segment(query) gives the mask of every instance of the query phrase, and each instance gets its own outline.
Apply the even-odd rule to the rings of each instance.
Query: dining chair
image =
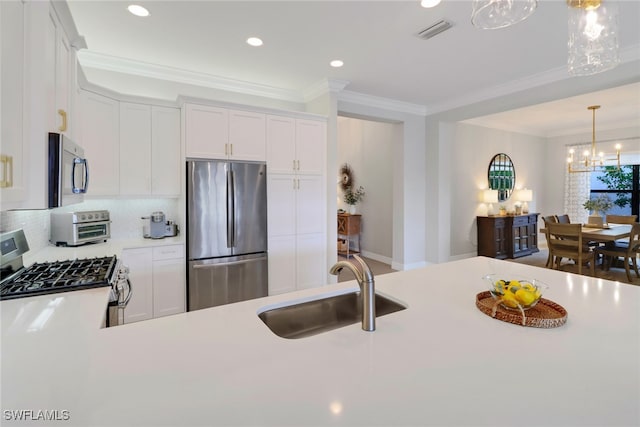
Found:
[[[557,221],[558,223],[567,224],[571,223],[570,219],[568,214],[564,214],[562,215],[558,215],[557,217]]]
[[[637,216],[638,215],[606,215],[606,222],[607,224],[611,223],[616,224],[632,224],[636,222]]]
[[[633,267],[637,277],[640,278],[640,273],[638,269],[637,257],[640,253],[640,223],[633,223],[628,243],[617,243],[613,245],[603,246],[596,249],[597,254],[603,255],[603,269],[607,268],[608,269],[613,259],[624,258],[624,265],[628,281],[632,282],[630,271],[630,267]]]
[[[556,215],[548,215],[550,216],[546,216],[542,217],[542,218],[544,222],[545,229],[548,229],[547,225],[550,223],[557,223],[558,219]],[[549,250],[548,258],[547,259],[546,266],[547,268],[551,268],[553,264],[553,259],[551,255],[551,251]]]
[[[578,267],[578,274],[582,274],[582,268],[584,264],[588,263],[590,267],[591,276],[595,276],[595,254],[582,239],[582,224],[574,224],[548,223],[546,227],[546,236],[550,254],[553,261],[550,268],[554,268],[554,263],[557,270],[560,270],[562,257],[574,260]]]

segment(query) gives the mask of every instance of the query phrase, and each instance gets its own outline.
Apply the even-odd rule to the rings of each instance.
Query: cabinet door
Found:
[[[153,318],[185,312],[186,303],[185,270],[185,261],[183,258],[175,259],[161,260],[153,262]]]
[[[323,174],[325,167],[326,139],[326,127],[325,123],[319,121],[305,120],[298,119],[296,122],[296,153],[298,173],[305,174]]]
[[[129,278],[131,282],[132,290],[132,296],[127,306],[124,311],[124,323],[130,323],[138,321],[151,319],[153,316],[153,293],[152,250],[149,248],[137,248],[135,249],[124,249],[122,252],[122,263],[129,268]]]
[[[120,102],[120,125],[119,140],[120,150],[119,160],[120,195],[151,195],[151,107],[148,105]]]
[[[266,161],[266,118],[265,114],[242,111],[237,111],[231,110],[229,113],[229,143],[231,144],[228,153],[230,159],[253,161]]]
[[[325,222],[326,200],[322,178],[321,176],[311,175],[298,175],[296,178],[296,217],[297,221],[296,232],[300,234],[323,232]]]
[[[180,145],[180,109],[154,106],[152,108],[152,137],[151,160],[151,189],[153,195],[164,196],[178,196],[181,192],[181,179],[180,168],[181,164]]]
[[[266,129],[267,163],[269,173],[294,173],[296,166],[295,160],[296,146],[296,142],[295,119],[281,116],[267,116]]]
[[[325,237],[323,233],[308,234],[298,235],[296,241],[296,283],[297,289],[303,289],[320,286],[327,283],[327,275]]]
[[[72,52],[69,43],[61,25],[58,24],[56,38],[56,71],[55,78],[56,82],[55,89],[56,109],[52,111],[58,122],[57,131],[71,136],[71,105],[70,101],[71,97],[71,75],[70,64],[72,56]]]
[[[229,114],[227,109],[191,104],[185,104],[185,133],[186,157],[194,158],[215,159],[227,159],[229,132]]]
[[[23,95],[24,85],[24,63],[25,59],[24,40],[24,3],[19,0],[0,1],[0,90],[1,94],[0,113],[0,138],[1,143],[0,152],[1,157],[0,168],[0,196],[3,206],[3,210],[9,208],[8,203],[18,202],[26,199],[23,162],[27,160],[23,157],[23,134],[24,103]]]
[[[81,91],[81,134],[80,145],[84,148],[89,167],[89,181],[88,196],[113,196],[119,194],[119,103],[112,99],[86,91]]]
[[[297,182],[294,175],[281,175],[273,174],[268,176],[268,192],[267,196],[268,210],[267,216],[268,220],[268,236],[273,236],[294,235],[296,232],[296,186]]]
[[[268,291],[269,295],[275,295],[296,290],[296,235],[286,235],[284,236],[274,236],[269,238],[268,245]]]

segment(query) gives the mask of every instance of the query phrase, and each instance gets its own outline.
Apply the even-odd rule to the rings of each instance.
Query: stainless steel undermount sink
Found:
[[[355,291],[349,293],[341,294],[266,310],[258,313],[259,318],[269,327],[272,332],[281,337],[291,339],[303,338],[353,324],[360,323],[362,318],[362,304],[360,292]],[[375,300],[376,317],[382,316],[406,309],[404,305],[376,293]]]

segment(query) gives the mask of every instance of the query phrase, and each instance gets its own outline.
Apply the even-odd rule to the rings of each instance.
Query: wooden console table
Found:
[[[338,245],[338,254],[346,256],[347,258],[351,255],[360,253],[361,214],[353,214],[339,213],[337,217],[338,235],[339,244],[342,239],[346,242],[345,246]],[[351,238],[355,236],[358,245],[352,249]]]
[[[522,257],[539,251],[537,244],[537,229],[538,213],[524,214],[526,215],[494,216],[477,216],[477,223],[478,255],[501,259]]]

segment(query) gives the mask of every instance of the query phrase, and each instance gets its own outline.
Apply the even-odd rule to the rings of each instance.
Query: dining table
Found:
[[[630,236],[632,225],[630,224],[615,224],[611,223],[603,226],[592,226],[584,223],[581,230],[583,241],[608,243],[627,238]],[[539,233],[546,234],[546,228],[541,228]]]

